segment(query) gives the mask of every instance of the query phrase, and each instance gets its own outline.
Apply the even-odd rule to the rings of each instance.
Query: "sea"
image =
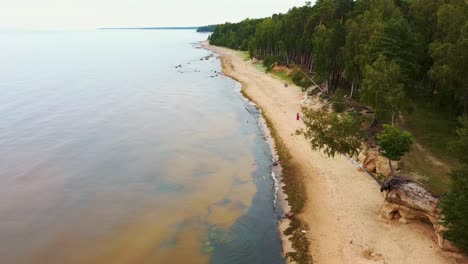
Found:
[[[222,75],[218,55],[199,47],[199,42],[206,39],[208,35],[189,30],[99,30],[77,31],[10,31],[0,31],[0,264],[105,264],[150,263],[155,264],[176,263],[262,263],[269,264],[284,263],[278,226],[279,213],[275,202],[275,180],[272,171],[273,155],[262,126],[260,111],[241,96],[239,83]]]

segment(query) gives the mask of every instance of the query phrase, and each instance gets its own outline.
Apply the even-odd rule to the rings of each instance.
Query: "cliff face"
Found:
[[[371,148],[363,150],[358,156],[358,162],[361,163],[364,168],[368,171],[372,173],[381,174],[386,176],[390,176],[390,168],[389,163],[387,158],[383,157],[380,153],[379,149],[377,147]],[[392,161],[392,165],[395,170],[399,169],[399,165],[397,161]]]
[[[451,251],[459,251],[451,243],[443,238],[443,233],[446,228],[439,223],[440,219],[439,199],[430,193],[424,188],[417,183],[412,181],[397,177],[391,177],[385,181],[383,188],[388,190],[384,190],[384,204],[381,210],[381,216],[386,219],[392,219],[399,218],[399,223],[407,223],[414,220],[421,221],[430,222],[433,226],[439,247],[444,250]]]
[[[384,203],[381,212],[381,216],[385,219],[398,219],[400,223],[406,224],[412,221],[417,221],[428,222],[432,224],[437,240],[438,246],[443,250],[459,252],[459,250],[448,241],[443,238],[443,232],[447,229],[440,223],[441,213],[438,207],[440,202],[439,198],[433,195],[422,186],[416,182],[407,179],[402,177],[390,176],[390,167],[387,158],[381,156],[378,147],[365,149],[358,156],[358,162],[369,172],[375,174],[381,174],[388,177],[384,182],[381,190],[384,191]],[[397,170],[399,166],[398,162],[392,160],[392,166]]]

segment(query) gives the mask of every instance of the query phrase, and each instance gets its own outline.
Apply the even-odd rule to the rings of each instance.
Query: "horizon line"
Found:
[[[200,27],[200,26],[175,26],[171,27],[106,27],[96,28],[99,30],[166,30],[177,29],[181,30],[186,29],[188,30],[201,28]]]

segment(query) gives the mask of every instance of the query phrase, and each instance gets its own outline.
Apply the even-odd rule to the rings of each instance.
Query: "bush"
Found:
[[[451,176],[452,180],[450,192],[443,198],[441,203],[442,215],[441,223],[445,225],[448,229],[444,234],[444,237],[449,240],[462,249],[468,252],[468,156],[468,116],[458,118],[461,125],[456,131],[458,136],[458,139],[452,143],[452,147],[462,164],[461,168],[452,172]]]
[[[303,114],[302,118],[306,128],[301,130],[296,130],[297,135],[302,134],[309,142],[312,148],[313,149],[322,151],[329,156],[334,156],[337,154],[347,155],[351,156],[357,154],[364,137],[361,127],[362,119],[355,115],[351,114],[339,114],[322,110],[318,110],[303,108]]]
[[[333,101],[332,103],[332,107],[334,112],[341,113],[345,111],[346,109],[346,104],[343,102],[337,101]]]
[[[400,160],[403,155],[409,151],[411,146],[414,142],[414,139],[411,133],[407,131],[401,131],[398,127],[390,125],[384,125],[383,130],[377,137],[378,142],[383,151],[382,155],[387,158],[391,160],[396,160],[394,161]]]
[[[292,80],[294,83],[295,84],[303,88],[307,88],[313,85],[312,81],[306,76],[306,74],[299,70],[297,70],[292,73]]]
[[[383,131],[377,136],[378,144],[383,149],[382,155],[389,159],[389,165],[391,170],[391,174],[394,175],[393,169],[391,163],[391,159],[396,161],[400,160],[402,156],[410,150],[411,146],[414,142],[413,136],[410,132],[401,130],[397,127],[392,125],[383,125]]]
[[[466,164],[468,164],[468,116],[462,116],[464,117],[459,117],[458,120],[461,126],[456,129],[456,133],[458,137],[455,141],[450,144],[451,149],[454,154],[457,155],[460,161]]]
[[[342,89],[337,89],[334,94],[332,100],[332,107],[335,112],[340,113],[346,110],[347,106],[345,99],[346,92]]]
[[[270,55],[266,55],[263,60],[263,64],[266,68],[267,73],[268,72],[271,71],[274,66],[275,63],[279,62],[279,61],[278,57]]]
[[[449,229],[444,234],[445,238],[451,241],[466,252],[468,252],[468,166],[464,165],[461,169],[457,170],[452,173],[452,179],[451,190],[442,200],[441,206],[443,218],[441,222]]]

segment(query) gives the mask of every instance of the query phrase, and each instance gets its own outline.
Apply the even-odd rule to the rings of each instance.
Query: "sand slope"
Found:
[[[262,109],[271,121],[297,163],[301,165],[302,174],[296,177],[305,177],[308,199],[305,210],[301,216],[308,224],[311,230],[307,233],[310,240],[314,263],[465,263],[466,259],[462,260],[456,255],[441,251],[437,246],[430,226],[416,223],[404,225],[397,222],[384,220],[379,217],[379,211],[383,202],[383,197],[377,184],[364,173],[360,172],[350,161],[343,157],[330,158],[317,151],[313,151],[303,137],[292,135],[303,124],[295,119],[296,113],[300,111],[301,92],[296,86],[284,88],[281,81],[269,75],[256,70],[249,61],[244,61],[238,52],[204,43],[206,47],[219,54],[224,60],[225,74],[243,82],[243,89]]]

